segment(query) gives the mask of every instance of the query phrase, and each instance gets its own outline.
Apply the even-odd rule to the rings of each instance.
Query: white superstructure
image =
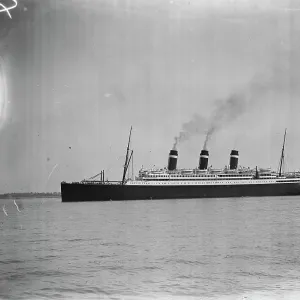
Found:
[[[185,169],[170,171],[166,168],[164,169],[140,170],[139,175],[133,180],[127,180],[125,184],[132,185],[234,185],[257,184],[295,183],[300,181],[300,172],[287,173],[280,175],[276,172],[272,171],[269,169],[259,169],[259,170],[247,168],[241,168],[237,170],[232,170],[226,169],[222,170],[216,169],[211,169],[203,171],[198,169]]]

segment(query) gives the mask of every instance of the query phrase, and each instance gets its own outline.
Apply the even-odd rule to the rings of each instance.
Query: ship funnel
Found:
[[[230,170],[234,170],[237,169],[238,165],[239,152],[236,150],[232,150],[230,156]]]
[[[200,154],[199,169],[202,170],[206,170],[208,166],[208,162],[209,152],[206,150],[202,150]]]
[[[170,150],[168,164],[168,170],[171,170],[169,171],[175,170],[177,165],[178,151],[176,150]]]

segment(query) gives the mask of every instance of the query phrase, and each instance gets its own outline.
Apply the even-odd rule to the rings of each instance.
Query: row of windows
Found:
[[[195,182],[200,184],[217,183],[224,183],[228,184],[241,183],[241,181],[239,180],[243,180],[244,179],[237,179],[238,181],[234,180],[228,181],[221,180],[207,181],[197,181],[196,179],[194,180],[193,180],[178,182],[175,180],[144,180],[144,182],[146,182],[151,183],[151,182],[155,183],[160,181],[161,182],[175,183],[174,182],[181,184],[185,184],[189,182],[189,181],[195,183]],[[300,180],[261,180],[257,181],[257,179],[250,179],[244,182],[247,183],[255,181],[257,183],[272,183],[276,182],[281,183],[293,183],[300,182]]]
[[[198,185],[196,184],[203,185],[215,184],[219,185],[226,184],[230,185],[234,184],[238,184],[241,182],[231,181],[227,181],[219,182],[217,181],[205,182],[201,181],[203,182],[194,182],[193,185]],[[175,185],[170,182],[158,182],[152,181],[154,182],[134,182],[134,184],[146,184],[151,185],[149,184],[160,185]],[[174,182],[178,185],[188,185],[188,183],[186,182]],[[270,183],[276,183],[276,181],[263,181],[265,182],[260,182],[261,184]],[[255,184],[258,182],[256,181],[251,180],[251,184]],[[296,182],[294,181],[289,181],[292,182]],[[250,182],[247,183],[250,184]],[[287,180],[286,182],[288,182]]]
[[[174,175],[164,175],[158,174],[160,175],[143,175],[146,177],[151,177],[170,178],[176,178],[181,177],[179,178],[186,177],[201,177],[207,178],[226,177],[249,177],[252,176],[248,174],[248,175],[241,174],[237,175],[235,174],[217,175],[202,175],[192,174],[182,175],[178,174]],[[263,176],[267,176],[265,175],[260,175]]]
[[[300,182],[299,180],[277,180],[277,182],[282,183],[296,183]]]
[[[153,178],[149,179],[145,178],[140,179],[142,180],[149,181],[175,181],[178,179],[176,178]],[[209,181],[213,180],[222,181],[226,180],[226,178],[209,178],[205,179],[201,179],[202,182]],[[184,178],[179,180],[186,181],[196,181],[200,179],[198,178]],[[254,179],[249,177],[250,178],[236,178],[230,180],[249,180]]]

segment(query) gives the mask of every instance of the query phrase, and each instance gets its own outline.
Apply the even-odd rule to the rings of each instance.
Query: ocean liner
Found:
[[[278,171],[273,171],[269,169],[256,168],[252,169],[239,166],[239,152],[233,149],[230,154],[229,166],[227,166],[223,169],[214,169],[208,166],[209,152],[206,148],[201,151],[198,167],[193,169],[177,169],[178,151],[174,148],[170,150],[167,167],[160,169],[140,170],[138,176],[133,179],[126,178],[133,154],[133,150],[130,149],[131,127],[130,131],[122,179],[120,182],[104,180],[104,171],[87,180],[69,183],[65,182],[61,182],[61,192],[62,202],[95,201],[141,200],[164,199],[214,198],[236,197],[273,196],[300,195],[300,172],[283,172],[284,156],[286,133],[285,131],[279,166]],[[95,180],[96,176],[100,176],[100,180]]]

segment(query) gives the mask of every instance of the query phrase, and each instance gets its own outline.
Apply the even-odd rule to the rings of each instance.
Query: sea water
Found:
[[[0,299],[181,299],[300,299],[300,197],[272,197],[266,198],[212,199],[162,200],[108,202],[62,203],[60,199],[22,199],[0,200]]]

